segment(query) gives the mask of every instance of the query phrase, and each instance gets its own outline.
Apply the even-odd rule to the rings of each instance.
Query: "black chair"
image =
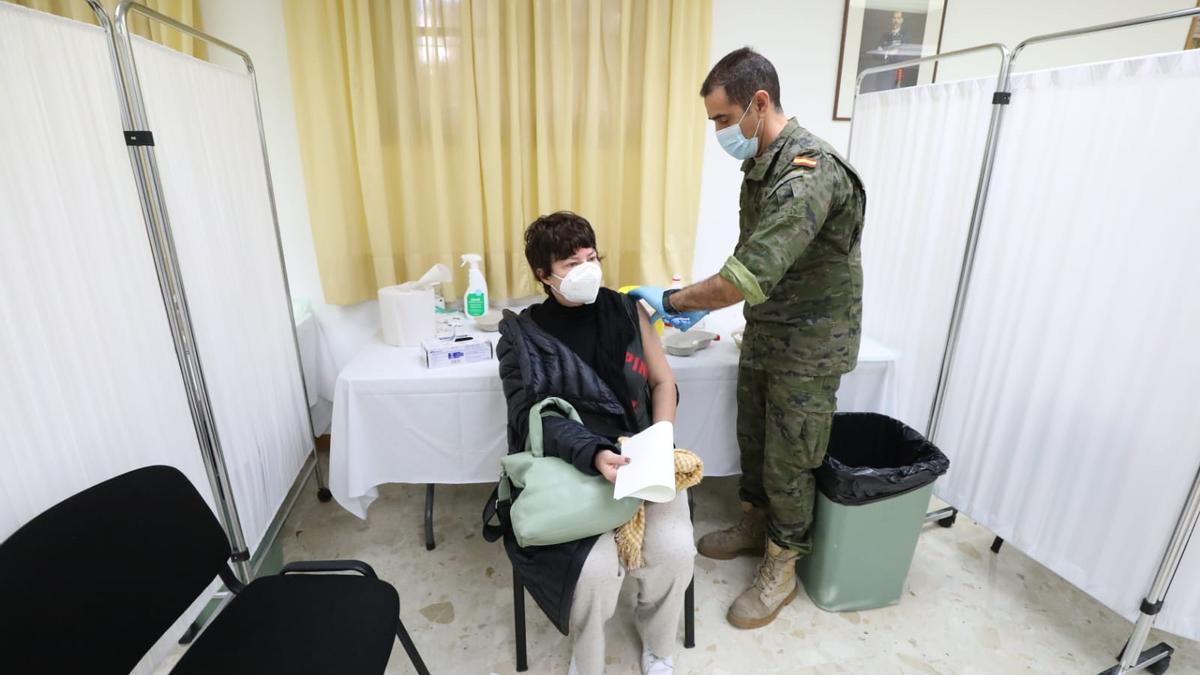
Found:
[[[521,672],[528,671],[527,654],[527,643],[525,613],[525,588],[518,575],[517,569],[513,567],[514,624],[515,628],[516,654],[516,671]],[[684,647],[690,649],[695,646],[694,605],[694,577],[685,592],[684,613]],[[688,497],[689,516],[694,521],[694,501],[692,490],[688,490]]]
[[[381,674],[386,668],[394,638],[398,636],[418,672],[429,673],[399,618],[398,592],[360,561],[313,561],[288,564],[280,574],[240,584],[229,567],[230,549],[224,532],[205,501],[182,473],[172,467],[150,466],[112,478],[63,501],[33,519],[0,545],[0,671],[15,673],[129,673],[149,649],[219,575],[234,596],[179,661],[172,674]],[[296,573],[344,571],[361,575],[301,575]]]

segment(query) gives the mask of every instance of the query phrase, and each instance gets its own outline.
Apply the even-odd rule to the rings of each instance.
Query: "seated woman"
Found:
[[[508,451],[523,451],[530,407],[551,395],[567,400],[579,412],[583,425],[565,418],[544,418],[544,451],[591,475],[600,474],[612,482],[627,459],[622,457],[616,441],[664,420],[675,422],[677,389],[660,342],[636,300],[601,286],[601,273],[594,232],[587,220],[567,211],[540,217],[525,232],[525,258],[549,297],[518,315],[506,313],[497,350],[508,409]],[[692,576],[696,550],[685,492],[668,503],[646,503],[645,566],[628,572],[620,563],[612,532],[560,545],[522,548],[506,535],[505,547],[523,584],[560,632],[575,637],[570,672],[588,675],[602,673],[605,665],[605,622],[614,615],[621,586],[627,574],[638,579],[637,627],[642,640],[642,671],[659,675],[671,674],[685,592]]]

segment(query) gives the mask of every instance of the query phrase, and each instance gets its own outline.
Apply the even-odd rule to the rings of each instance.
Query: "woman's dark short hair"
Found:
[[[596,248],[596,239],[594,230],[586,219],[570,211],[561,211],[541,216],[527,227],[524,234],[525,257],[536,279],[539,271],[549,275],[554,261],[570,258],[580,248]],[[544,290],[549,293],[550,289],[543,283]]]

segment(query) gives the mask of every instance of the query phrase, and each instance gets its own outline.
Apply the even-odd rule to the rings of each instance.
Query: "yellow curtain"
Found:
[[[311,0],[284,3],[291,68],[311,217],[325,296],[332,303],[349,304],[375,297],[377,288],[415,278],[436,261],[456,265],[462,253],[482,253],[491,296],[500,299],[527,297],[537,292],[523,255],[522,229],[540,214],[569,208],[589,219],[596,228],[608,285],[669,282],[672,274],[690,275],[706,121],[698,89],[708,69],[711,0]]]
[[[150,22],[143,16],[133,15],[130,20],[134,33],[198,58],[206,58],[206,44],[158,22]],[[96,23],[94,14],[85,0],[7,0],[19,5],[92,24]],[[202,29],[198,0],[141,0],[140,4],[194,27]],[[113,19],[118,0],[100,0],[101,4]]]

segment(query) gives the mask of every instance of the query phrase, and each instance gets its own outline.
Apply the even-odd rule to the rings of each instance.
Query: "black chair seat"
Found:
[[[60,502],[25,524],[0,545],[0,673],[86,673],[90,675],[126,675],[218,575],[234,596],[182,658],[172,673],[215,675],[380,675],[385,672],[394,638],[399,639],[419,675],[429,674],[399,615],[399,594],[363,561],[292,561],[276,576],[262,577],[245,586],[229,567],[230,545],[214,514],[187,477],[174,467],[150,466],[109,479]]]
[[[238,594],[183,656],[171,675],[194,675],[220,673],[224,675],[286,673],[290,675],[373,674],[384,672],[396,634],[400,602],[395,588],[384,582],[366,577],[333,575],[291,575],[264,577],[254,581]]]

